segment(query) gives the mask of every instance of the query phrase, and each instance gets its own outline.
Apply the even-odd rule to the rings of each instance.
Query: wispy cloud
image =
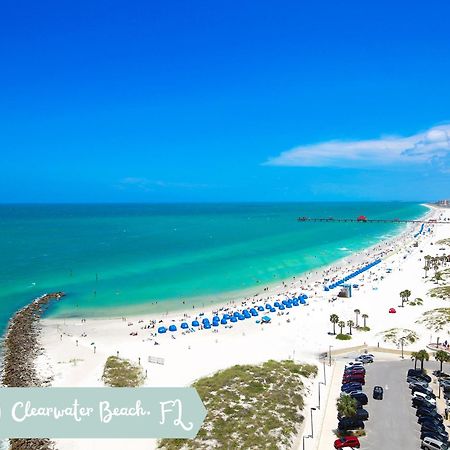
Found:
[[[263,165],[280,166],[323,167],[355,168],[376,167],[382,167],[398,165],[421,165],[434,163],[443,171],[447,171],[450,155],[450,124],[433,127],[426,131],[407,137],[390,136],[371,140],[349,141],[337,140],[296,147],[266,161]]]
[[[205,184],[190,183],[184,182],[174,182],[159,180],[153,180],[143,177],[126,177],[119,180],[118,187],[122,189],[132,188],[146,192],[151,192],[159,189],[170,188],[190,189],[205,188],[209,186]]]

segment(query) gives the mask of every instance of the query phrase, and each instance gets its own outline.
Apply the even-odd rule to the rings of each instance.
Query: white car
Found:
[[[350,363],[346,364],[345,368],[347,369],[348,368],[359,367],[364,368],[364,366],[362,362],[348,362]]]
[[[414,397],[419,398],[423,398],[427,400],[430,403],[434,405],[436,405],[436,400],[430,396],[421,392],[415,392],[413,396],[414,399]]]
[[[426,437],[422,440],[421,447],[422,449],[429,450],[447,450],[448,447],[447,444],[436,439],[430,437]]]

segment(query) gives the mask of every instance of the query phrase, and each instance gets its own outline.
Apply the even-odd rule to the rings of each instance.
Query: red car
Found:
[[[389,313],[394,314],[392,313],[396,313],[396,312],[395,308],[390,308],[389,311]]]
[[[360,443],[357,437],[353,436],[346,436],[336,440],[334,443],[334,448],[336,449],[347,448],[345,447],[354,448],[360,448]]]

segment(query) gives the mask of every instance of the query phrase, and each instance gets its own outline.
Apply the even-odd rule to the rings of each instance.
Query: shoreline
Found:
[[[102,375],[105,362],[109,356],[115,355],[141,365],[147,376],[143,386],[152,387],[188,386],[200,378],[235,365],[258,364],[271,359],[278,360],[289,359],[304,363],[319,364],[319,356],[333,347],[333,352],[351,346],[378,346],[396,348],[396,343],[384,343],[380,333],[393,328],[402,329],[413,328],[420,337],[405,350],[424,348],[438,333],[428,330],[425,325],[418,325],[417,320],[429,309],[445,306],[447,301],[428,296],[428,290],[435,285],[424,277],[422,258],[428,254],[434,255],[439,249],[433,243],[449,235],[448,226],[431,225],[417,239],[413,235],[420,224],[405,227],[400,234],[351,256],[324,270],[276,286],[273,292],[265,291],[258,297],[251,297],[249,301],[264,300],[269,296],[280,301],[291,293],[306,292],[309,296],[309,304],[273,313],[269,324],[262,325],[254,318],[210,329],[182,330],[180,325],[177,332],[156,333],[157,327],[192,320],[215,309],[222,315],[228,308],[238,310],[243,308],[242,302],[233,302],[164,315],[143,314],[126,318],[101,319],[42,319],[41,345],[45,350],[45,357],[38,362],[42,372],[53,374],[53,386],[103,386]],[[340,279],[352,271],[352,265],[373,260],[381,253],[383,261],[355,278],[351,283],[359,283],[351,298],[337,298],[338,290],[327,292],[323,290],[324,277],[328,278],[327,285],[335,279]],[[355,310],[360,311],[360,326],[367,320],[368,331],[354,328],[351,342],[337,340],[331,332],[330,314],[335,314],[344,322],[347,335],[349,318],[355,322]],[[399,307],[399,292],[410,288],[413,298],[424,298],[423,305]],[[58,450],[85,450],[87,442],[72,440],[57,440]],[[103,440],[94,442],[99,449],[120,450],[124,447],[120,441]],[[149,450],[157,447],[157,440],[135,440],[132,450]],[[444,216],[450,220],[450,212],[431,208],[427,214]],[[398,307],[397,314],[388,314],[388,309]]]
[[[3,343],[4,349],[2,373],[2,386],[9,387],[44,387],[51,384],[51,379],[42,376],[36,366],[36,362],[39,356],[43,351],[39,346],[40,331],[40,319],[43,313],[53,301],[59,301],[65,294],[61,292],[42,295],[16,312],[9,322]],[[9,439],[9,450],[50,450],[54,449],[54,443],[49,439],[42,438],[38,439]]]
[[[217,294],[192,297],[185,300],[177,299],[164,300],[156,307],[157,301],[150,301],[129,307],[125,305],[114,307],[101,308],[97,310],[98,314],[91,315],[85,310],[80,314],[73,313],[44,316],[43,320],[53,321],[85,319],[96,320],[118,319],[123,317],[134,318],[146,315],[165,317],[195,311],[202,309],[211,310],[218,309],[231,304],[265,295],[271,296],[285,287],[294,280],[301,282],[304,277],[308,282],[315,281],[328,271],[335,268],[341,268],[345,265],[354,265],[362,263],[366,255],[375,251],[376,247],[388,246],[400,239],[415,228],[419,228],[419,224],[406,224],[394,234],[380,240],[373,244],[366,246],[323,265],[305,271],[296,273],[292,276],[268,283],[256,285],[245,289],[232,290]],[[434,205],[422,203],[420,205],[427,208],[424,214],[415,219],[421,221],[432,217],[435,210],[442,209]],[[216,297],[215,301],[210,299]]]

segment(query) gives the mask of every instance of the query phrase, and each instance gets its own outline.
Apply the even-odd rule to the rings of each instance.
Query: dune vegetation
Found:
[[[424,324],[428,328],[437,331],[443,330],[445,328],[450,324],[450,308],[437,308],[432,310],[428,311],[423,314],[421,319],[415,322],[417,323]]]
[[[303,419],[304,394],[305,390],[304,380],[317,376],[317,366],[297,363],[290,360],[280,361],[270,360],[260,365],[237,365],[197,381],[193,385],[197,390],[208,412],[204,422],[196,438],[192,440],[180,439],[164,439],[160,441],[159,448],[169,450],[184,449],[182,450],[219,448],[228,449],[283,449],[292,447],[293,440]]]
[[[131,361],[114,356],[110,356],[106,362],[102,378],[105,384],[106,385],[112,387],[137,387],[142,385],[144,381],[144,375],[141,366],[135,365]]]

